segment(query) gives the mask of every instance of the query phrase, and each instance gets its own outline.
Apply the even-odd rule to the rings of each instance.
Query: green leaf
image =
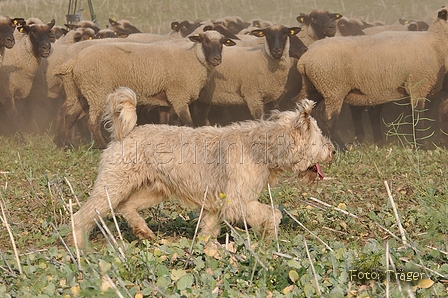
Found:
[[[178,280],[176,284],[178,289],[181,290],[190,289],[192,285],[194,280],[192,275],[190,274],[185,274]]]
[[[180,280],[179,279],[187,274],[186,270],[180,269],[173,269],[171,272],[171,280],[176,281]]]

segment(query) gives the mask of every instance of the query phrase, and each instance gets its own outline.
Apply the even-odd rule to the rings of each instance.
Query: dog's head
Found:
[[[297,105],[297,109],[294,111],[279,113],[274,113],[271,118],[275,121],[282,125],[289,126],[289,131],[293,140],[289,145],[287,157],[290,161],[292,170],[298,175],[301,182],[306,184],[314,181],[318,178],[323,179],[323,173],[319,164],[332,161],[335,150],[334,146],[327,137],[323,136],[321,131],[317,124],[316,120],[310,116],[315,103],[309,99],[304,99]]]

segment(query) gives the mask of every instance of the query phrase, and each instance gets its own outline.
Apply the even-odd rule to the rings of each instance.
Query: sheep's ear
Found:
[[[179,24],[180,26],[179,22],[175,21],[176,22],[172,22],[171,25],[171,29],[175,31],[178,31],[179,29]]]
[[[443,9],[439,11],[438,14],[438,18],[442,19],[446,21],[447,19],[447,10],[445,9]]]
[[[306,15],[302,13],[298,16],[297,16],[296,20],[300,23],[303,24],[307,24],[309,21],[309,17]]]
[[[32,26],[24,25],[22,26],[17,27],[17,30],[21,33],[26,33],[26,34],[30,31],[31,27]]]
[[[260,28],[261,28],[261,24],[260,21],[256,20],[255,19],[252,23],[253,27]]]
[[[213,30],[213,27],[210,25],[208,25],[204,27],[203,30],[204,32],[208,31]]]
[[[55,19],[53,19],[47,24],[49,28],[50,30],[55,24]]]
[[[289,36],[293,36],[300,32],[301,30],[301,28],[299,27],[291,27],[289,28],[288,29],[288,34]]]
[[[262,37],[266,36],[265,31],[264,29],[254,29],[256,30],[252,30],[251,33],[253,35],[257,37]]]
[[[227,38],[236,39],[236,40],[240,40],[239,37],[234,34],[227,29],[227,28],[220,24],[216,24],[218,25],[214,25],[213,27],[209,25],[204,27],[204,31],[208,31],[205,29],[209,27],[212,28],[209,30],[214,30],[220,33]]]
[[[195,35],[191,35],[187,37],[193,42],[200,42],[202,41],[202,37],[198,34],[193,34]]]
[[[117,25],[117,23],[115,19],[114,18],[110,19],[112,18],[109,18],[109,23],[113,26]]]
[[[228,38],[224,38],[223,41],[223,45],[228,46],[235,46],[236,44],[232,39]]]
[[[11,20],[13,25],[16,26],[23,26],[27,23],[26,22],[24,18],[14,18]]]
[[[399,22],[401,25],[405,25],[409,23],[409,20],[403,18],[399,18]]]
[[[343,17],[344,16],[338,13],[331,13],[333,14],[329,14],[330,19],[334,21],[335,20],[337,20]]]

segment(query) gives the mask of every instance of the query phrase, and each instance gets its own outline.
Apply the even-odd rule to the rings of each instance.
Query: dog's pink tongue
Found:
[[[320,180],[324,179],[324,175],[321,168],[319,164],[318,163],[314,165],[313,168],[318,174]]]

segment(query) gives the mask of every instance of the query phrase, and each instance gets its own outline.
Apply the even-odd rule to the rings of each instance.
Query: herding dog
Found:
[[[220,217],[230,222],[242,222],[243,218],[253,228],[274,234],[282,216],[280,211],[257,201],[261,192],[280,172],[292,171],[300,178],[310,181],[322,176],[318,163],[331,161],[334,153],[334,147],[327,138],[323,136],[314,119],[309,116],[314,104],[311,100],[303,100],[296,111],[276,112],[267,120],[248,121],[224,127],[213,127],[209,126],[196,128],[161,125],[148,125],[136,126],[136,95],[130,88],[120,87],[115,92],[108,95],[105,119],[111,133],[112,141],[102,154],[97,178],[90,198],[74,216],[74,235],[79,245],[84,246],[84,236],[88,236],[94,225],[95,209],[104,217],[110,210],[107,193],[110,199],[112,207],[125,218],[135,234],[142,239],[151,239],[156,236],[148,227],[144,219],[138,214],[138,210],[148,208],[175,196],[181,203],[203,208],[203,216],[200,223],[201,234],[206,235],[218,236],[220,232]]]

